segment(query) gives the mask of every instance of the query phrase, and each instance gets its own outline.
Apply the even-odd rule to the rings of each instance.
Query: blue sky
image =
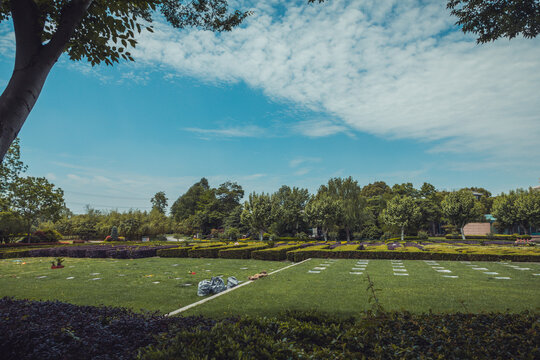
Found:
[[[92,68],[84,62],[74,63],[63,56],[50,75],[34,109],[20,133],[23,157],[32,176],[45,176],[64,190],[68,208],[81,213],[85,204],[104,209],[149,208],[153,193],[164,190],[171,203],[201,177],[207,177],[213,187],[228,180],[239,182],[246,191],[274,192],[283,184],[308,188],[312,192],[333,176],[352,176],[363,185],[381,179],[390,184],[408,182],[420,186],[425,180],[444,190],[479,185],[497,193],[511,189],[537,185],[540,174],[540,101],[540,41],[517,38],[477,46],[473,37],[460,33],[441,1],[334,1],[310,7],[302,1],[234,2],[240,7],[255,12],[237,31],[218,35],[203,31],[176,31],[158,20],[154,34],[143,34],[134,55],[137,62]],[[14,53],[12,28],[5,23],[0,29],[0,84],[5,86],[11,73]]]

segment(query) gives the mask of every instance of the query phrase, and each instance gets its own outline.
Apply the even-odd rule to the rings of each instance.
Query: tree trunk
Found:
[[[259,233],[259,240],[262,241],[263,241],[263,238],[264,230],[260,230]]]
[[[462,235],[462,240],[466,240],[466,238],[464,234],[464,226],[462,226],[461,228],[460,226],[461,237]]]
[[[327,233],[328,232],[323,229],[323,234],[325,242],[326,241],[328,241]]]
[[[74,0],[65,5],[62,9],[61,19],[57,30],[50,41],[44,46],[41,39],[44,23],[40,20],[41,15],[37,6],[33,0],[11,0],[10,5],[15,33],[16,46],[15,63],[12,76],[6,88],[0,97],[0,161],[2,161],[12,142],[18,134],[36,102],[40,94],[48,74],[64,50],[66,45],[73,35],[76,28],[85,14],[93,0]]]
[[[404,241],[404,228],[402,225],[401,230],[401,241]]]
[[[347,242],[351,241],[350,240],[350,229],[348,228],[346,228]]]

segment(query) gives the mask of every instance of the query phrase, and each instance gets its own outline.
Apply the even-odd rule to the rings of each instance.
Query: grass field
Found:
[[[238,289],[187,311],[183,315],[201,314],[216,317],[245,314],[273,315],[285,310],[316,310],[340,316],[356,315],[369,308],[366,273],[376,286],[379,300],[386,310],[406,310],[414,312],[477,312],[502,311],[519,312],[525,310],[540,311],[540,274],[540,263],[509,263],[477,262],[469,263],[442,261],[430,263],[424,261],[356,260],[334,260],[312,259]],[[247,276],[263,270],[270,271],[285,267],[291,263],[249,260],[152,258],[132,260],[100,259],[66,259],[64,269],[51,270],[49,258],[29,258],[20,260],[0,260],[0,296],[35,299],[56,299],[77,304],[94,305],[101,304],[159,311],[166,313],[200,300],[196,294],[198,282],[216,275],[233,276],[245,281]]]

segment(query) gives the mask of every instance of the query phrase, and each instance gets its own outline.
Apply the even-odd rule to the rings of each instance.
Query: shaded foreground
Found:
[[[3,298],[0,302],[0,351],[3,359],[133,359],[200,359],[206,357],[210,359],[294,359],[301,358],[333,359],[368,358],[381,359],[452,358],[529,359],[540,358],[540,315],[529,312],[514,314],[491,313],[487,314],[429,314],[415,315],[404,312],[367,312],[359,318],[338,319],[322,313],[287,312],[275,317],[246,317],[231,319],[214,320],[202,317],[176,317],[168,318],[154,314],[140,314],[122,308],[79,306],[58,302],[41,302]]]

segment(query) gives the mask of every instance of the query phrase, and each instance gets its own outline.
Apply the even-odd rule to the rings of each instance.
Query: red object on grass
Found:
[[[197,273],[195,272],[190,272],[191,275],[195,275]]]
[[[52,269],[64,268],[64,266],[62,265],[58,266],[51,266],[51,270]]]

